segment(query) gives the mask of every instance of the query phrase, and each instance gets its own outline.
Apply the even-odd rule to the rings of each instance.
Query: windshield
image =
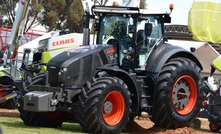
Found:
[[[97,39],[97,43],[102,44],[111,44],[117,46],[118,53],[119,65],[121,68],[125,68],[127,69],[131,68],[133,60],[133,58],[138,58],[138,60],[136,60],[136,67],[141,68],[145,66],[145,62],[147,59],[153,47],[158,41],[162,36],[162,27],[160,21],[154,16],[142,16],[142,19],[138,19],[134,20],[132,17],[117,16],[109,15],[111,16],[105,15],[107,16],[102,17],[100,21],[100,27]],[[146,24],[149,23],[152,25],[152,31],[150,35],[145,35],[145,24]],[[137,50],[135,54],[134,52],[135,48],[134,50],[133,46],[137,48]],[[134,36],[136,33],[136,39]],[[137,23],[137,20],[141,20],[139,21]],[[130,59],[127,58],[129,57]]]
[[[118,46],[119,55],[119,62],[120,66],[122,65],[122,61],[125,55],[124,52],[126,50],[132,49],[132,42],[133,34],[128,32],[129,28],[127,28],[131,25],[133,25],[133,18],[131,17],[116,16],[110,15],[112,16],[105,16],[100,23],[101,24],[100,28],[102,28],[99,30],[98,43],[105,44],[114,44]]]
[[[122,16],[116,16],[110,15],[112,16],[106,16],[102,19],[101,24],[101,28],[99,32],[98,43],[105,44],[107,44],[110,39],[119,38],[129,36],[132,38],[132,35],[128,33],[128,27],[129,25],[133,25],[133,19],[129,17],[130,18],[126,18]]]

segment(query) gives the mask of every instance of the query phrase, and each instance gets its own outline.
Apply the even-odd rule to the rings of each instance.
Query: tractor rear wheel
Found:
[[[77,106],[77,114],[78,120],[84,131],[86,131],[92,133],[119,133],[124,127],[129,120],[130,108],[131,102],[130,98],[130,94],[126,85],[123,81],[117,78],[107,77],[100,77],[102,78],[93,79],[95,80],[91,83],[87,83],[87,85],[82,89],[82,93],[79,97],[79,102]]]
[[[200,68],[192,61],[188,59],[184,58],[177,58],[171,60],[164,65],[159,75],[156,86],[153,109],[151,113],[152,115],[151,119],[157,126],[169,128],[175,128],[185,126],[192,120],[196,117],[200,109],[202,102],[203,97],[202,84],[202,80],[200,74]]]
[[[18,110],[20,113],[20,117],[23,121],[25,125],[32,126],[50,127],[60,127],[64,121],[64,117],[62,112],[54,111],[56,112],[37,112],[25,111],[23,108],[23,99],[19,98],[19,102],[20,106],[19,105]],[[44,75],[40,74],[33,78],[31,84],[29,85],[33,84],[33,85],[37,84],[39,85],[44,83]]]
[[[0,84],[2,85],[0,89],[0,90],[6,88],[10,85],[12,85],[13,81],[11,78],[7,77],[1,77],[0,80]],[[16,104],[14,99],[9,99],[11,100],[7,100],[6,102],[0,104],[0,108],[2,108],[15,109],[16,108]],[[0,98],[5,96],[13,92],[9,91],[6,91],[8,92],[0,92]],[[8,86],[3,86],[6,85]]]

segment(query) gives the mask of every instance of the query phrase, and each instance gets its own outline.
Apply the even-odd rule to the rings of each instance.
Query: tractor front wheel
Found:
[[[87,85],[82,89],[82,93],[79,98],[79,102],[77,106],[77,112],[78,120],[83,129],[84,130],[88,132],[95,133],[119,133],[124,127],[129,119],[131,101],[130,98],[130,94],[128,90],[128,88],[123,81],[117,78],[107,77],[102,77],[104,78],[99,78],[94,80],[93,83],[87,83]]]
[[[62,124],[64,120],[63,119],[64,116],[63,116],[62,112],[36,112],[24,111],[24,110],[20,108],[19,107],[20,117],[23,121],[25,125],[30,126],[34,126],[47,127],[51,127],[55,128],[57,127],[61,127]]]
[[[202,86],[202,82],[200,74],[200,68],[192,61],[188,59],[184,58],[177,58],[171,60],[164,65],[160,73],[157,81],[155,93],[154,102],[151,120],[157,125],[161,127],[171,128],[175,128],[185,126],[192,120],[196,117],[200,109],[202,102],[203,95]]]
[[[18,110],[20,113],[20,117],[23,121],[25,125],[32,126],[49,127],[60,127],[64,121],[64,115],[63,113],[58,111],[52,112],[39,112],[25,111],[23,108],[23,103],[24,103],[22,98],[18,98],[20,106],[19,105]],[[38,84],[39,85],[44,84],[44,75],[40,74],[36,76],[32,79],[32,81],[30,85],[34,85]],[[25,94],[24,92],[21,93]]]

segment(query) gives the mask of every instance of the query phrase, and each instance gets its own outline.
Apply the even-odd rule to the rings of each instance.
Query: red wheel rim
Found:
[[[172,94],[172,102],[173,106],[177,113],[178,113],[182,115],[186,115],[190,113],[193,109],[196,103],[197,97],[197,86],[194,80],[189,76],[185,75],[185,76],[180,77],[175,83],[173,87]]]
[[[3,98],[4,94],[3,92],[0,92],[0,98]]]
[[[0,88],[0,90],[7,88],[9,86],[3,85],[1,85]],[[1,98],[5,96],[5,92],[0,92],[0,98]]]
[[[104,100],[102,113],[103,115],[103,117],[106,123],[111,126],[117,125],[122,119],[124,114],[125,108],[125,104],[123,96],[119,92],[115,91],[111,91],[105,98]]]
[[[216,123],[210,123],[210,128],[213,130],[217,130],[218,128],[218,124]]]
[[[57,119],[59,116],[60,118],[60,116],[62,112],[55,111],[57,112],[45,112],[45,114],[48,118],[53,119]]]

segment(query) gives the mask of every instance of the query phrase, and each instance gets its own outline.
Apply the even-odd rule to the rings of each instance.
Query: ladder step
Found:
[[[149,96],[141,95],[141,98],[151,98],[151,96]]]
[[[147,76],[137,76],[137,78],[142,79],[147,78]]]
[[[153,116],[147,114],[143,114],[139,116],[138,115],[138,120],[140,120],[142,118],[149,118]]]
[[[152,108],[152,106],[147,104],[146,104],[141,107],[142,108]]]
[[[148,89],[150,87],[148,86],[143,86],[143,89]]]

